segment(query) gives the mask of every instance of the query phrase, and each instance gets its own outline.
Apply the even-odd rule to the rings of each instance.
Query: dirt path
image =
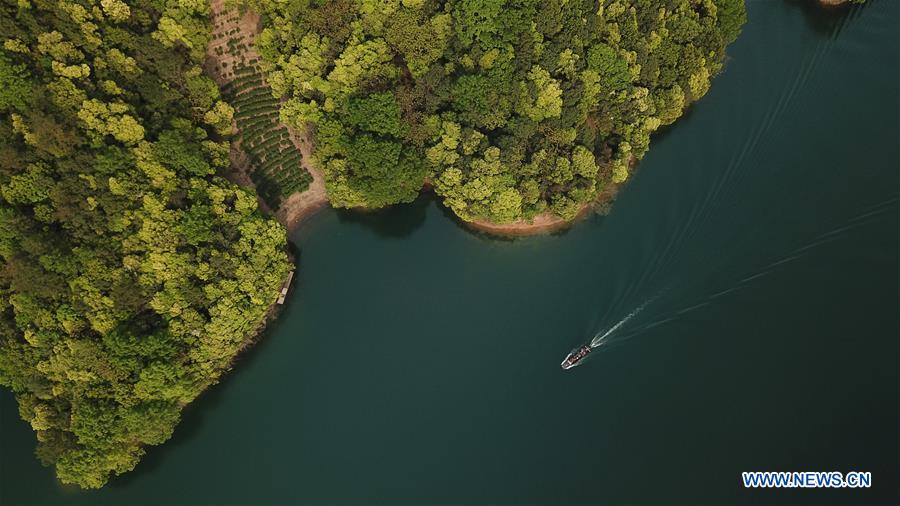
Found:
[[[221,88],[233,80],[235,67],[250,61],[259,61],[260,57],[255,49],[255,41],[259,25],[259,15],[249,11],[242,15],[236,11],[225,7],[225,0],[211,0],[211,9],[210,18],[213,25],[212,35],[207,50],[206,70]],[[313,178],[305,191],[295,193],[285,198],[278,210],[270,210],[260,198],[261,207],[273,214],[289,230],[293,230],[305,218],[328,204],[323,174],[311,162],[311,144],[306,132],[298,132],[285,124],[291,142],[302,155],[301,165]],[[232,173],[228,176],[233,182],[246,186],[255,187],[249,175],[251,168],[248,157],[241,149],[240,141],[236,140],[232,145],[230,157],[232,164]],[[229,42],[246,46],[238,53],[229,50]],[[234,128],[237,133],[236,122]]]
[[[302,164],[314,178],[305,192],[297,192],[289,196],[282,204],[275,216],[290,230],[294,230],[306,217],[329,204],[323,174],[312,163],[311,144],[307,136],[298,134],[293,128],[288,127],[290,138],[292,142],[302,154],[303,158]]]

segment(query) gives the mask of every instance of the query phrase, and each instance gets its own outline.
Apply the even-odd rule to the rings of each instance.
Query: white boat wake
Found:
[[[686,308],[673,310],[652,321],[643,324],[618,337],[614,341],[610,339],[613,335],[617,331],[666,291],[666,287],[647,300],[611,327],[596,333],[587,346],[593,349],[606,344],[618,344],[631,339],[649,329],[675,320],[684,314],[706,306],[718,298],[746,287],[753,281],[770,273],[778,266],[803,257],[816,247],[837,239],[846,231],[869,223],[874,217],[896,209],[896,205],[899,199],[895,197],[868,207],[859,214],[851,218],[841,225],[816,237],[807,243],[795,249],[783,257],[764,266],[761,270],[734,283],[730,287],[702,299],[698,302]],[[580,359],[571,366],[580,364]]]
[[[598,332],[590,342],[590,346],[594,348],[598,347],[605,343],[606,339],[644,309],[647,305],[659,296],[654,296],[646,301],[633,311],[627,315],[621,320],[607,330]]]

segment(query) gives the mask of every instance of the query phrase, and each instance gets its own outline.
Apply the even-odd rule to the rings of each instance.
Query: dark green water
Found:
[[[493,503],[896,503],[900,498],[900,391],[898,330],[898,188],[900,1],[880,0],[860,9],[828,13],[799,2],[750,1],[748,25],[730,50],[731,60],[707,96],[670,130],[660,135],[608,217],[590,217],[562,235],[502,242],[465,231],[430,199],[366,217],[324,211],[294,236],[302,264],[286,311],[261,344],[242,357],[235,372],[188,409],[171,442],[151,450],[136,470],[97,492],[64,489],[33,457],[34,433],[19,419],[10,393],[0,392],[0,504]],[[867,490],[747,491],[741,486],[741,470],[872,471],[873,487]],[[580,368],[564,373],[558,365],[567,351],[653,299]]]

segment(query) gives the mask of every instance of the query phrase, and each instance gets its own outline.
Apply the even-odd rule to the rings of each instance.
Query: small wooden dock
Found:
[[[277,304],[282,305],[284,304],[287,294],[291,284],[294,273],[292,270],[287,277],[282,287],[281,291],[277,300]]]

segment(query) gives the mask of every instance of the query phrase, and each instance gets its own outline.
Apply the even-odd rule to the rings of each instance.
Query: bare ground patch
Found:
[[[244,64],[258,62],[260,58],[255,48],[255,41],[259,28],[259,16],[249,10],[242,14],[233,9],[227,8],[225,0],[212,0],[210,18],[213,25],[212,36],[207,49],[206,71],[222,89],[239,79],[238,71]],[[260,198],[261,207],[272,214],[289,230],[294,228],[306,217],[328,204],[323,175],[312,163],[310,140],[305,132],[299,132],[274,118],[273,122],[279,127],[287,129],[289,142],[302,155],[299,164],[311,177],[308,187],[303,191],[294,192],[282,198],[277,209],[272,209]],[[241,139],[236,139],[232,144],[230,158],[232,167],[227,176],[230,180],[243,186],[258,189],[251,175],[251,171],[255,170],[250,156]],[[241,133],[235,121],[235,132]]]

